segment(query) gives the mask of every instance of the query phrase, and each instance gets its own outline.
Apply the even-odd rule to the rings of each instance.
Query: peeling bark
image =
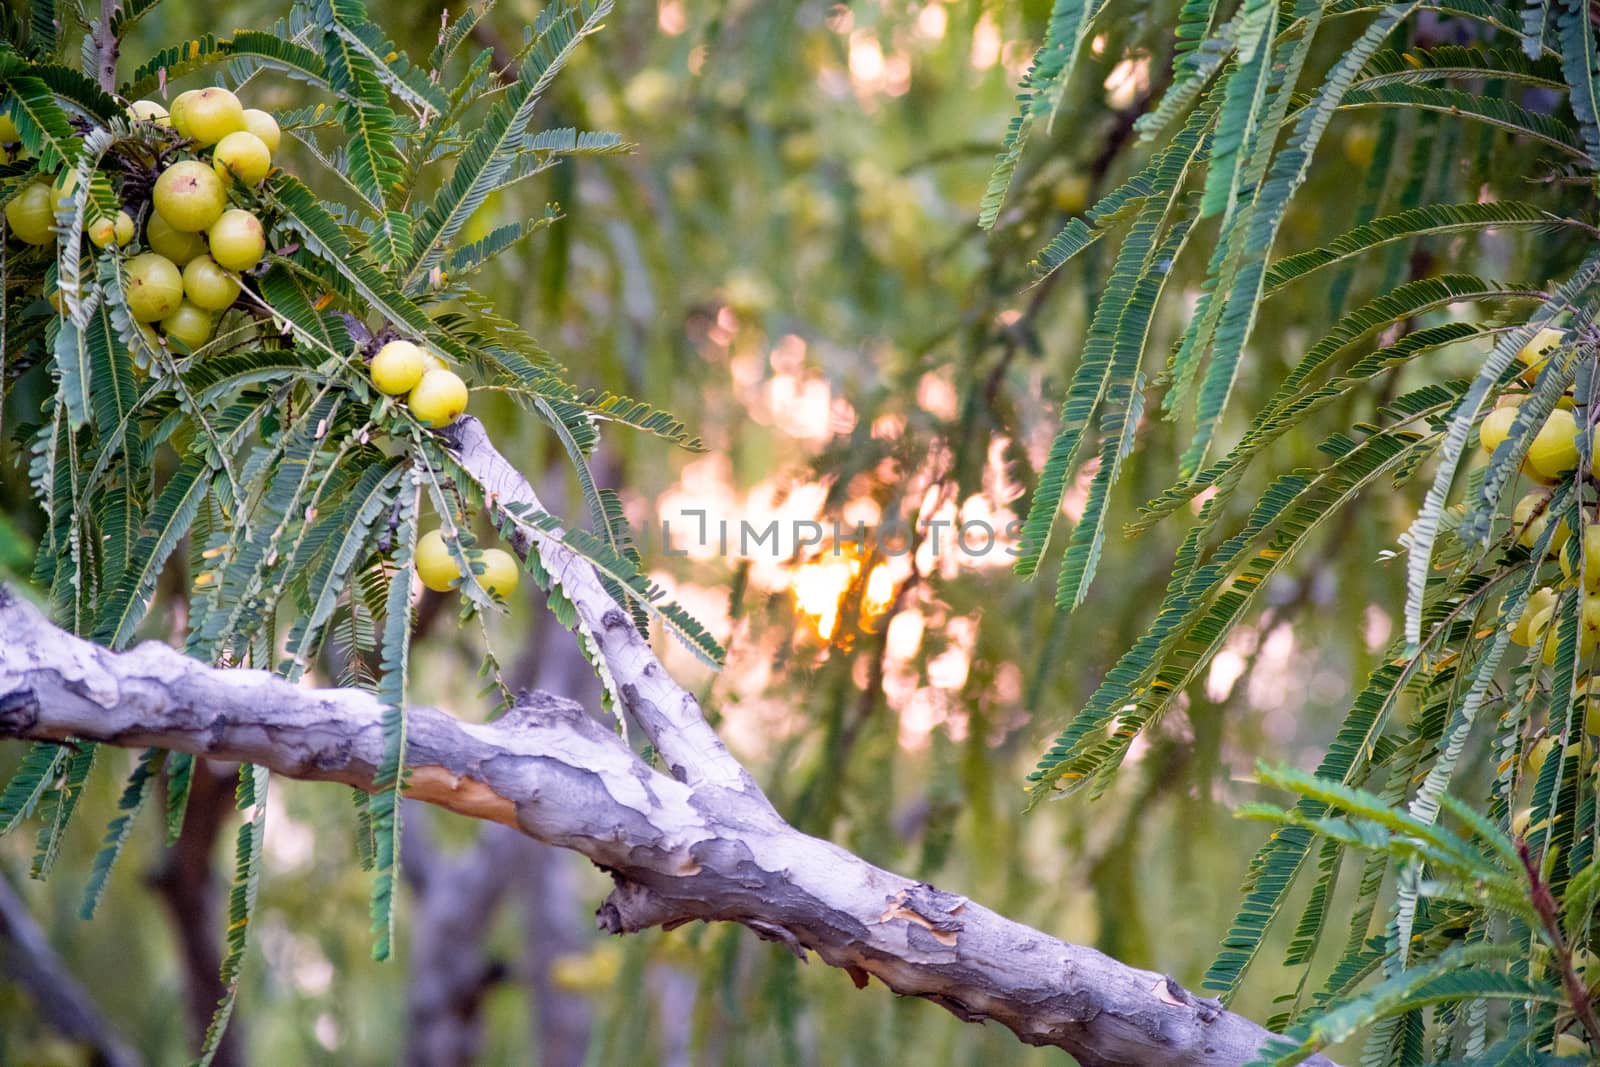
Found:
[[[725,749],[701,719],[669,757],[685,781],[654,771],[574,702],[531,692],[494,724],[470,724],[425,706],[407,712],[411,796],[465,815],[505,823],[540,841],[577,851],[611,873],[617,886],[597,913],[600,927],[615,934],[700,920],[737,922],[805,958],[810,952],[861,982],[872,975],[901,995],[925,997],[967,1021],[997,1021],[1029,1044],[1061,1047],[1087,1067],[1159,1063],[1218,1067],[1245,1063],[1270,1036],[1268,1031],[1156,973],[1128,967],[1090,948],[1072,945],[999,915],[966,898],[891,873],[786,824]],[[154,745],[216,759],[258,763],[283,776],[371,788],[384,749],[380,704],[363,691],[302,689],[262,671],[210,668],[156,643],[115,654],[56,628],[12,590],[0,590],[0,739],[85,740],[134,747]],[[692,709],[631,627],[611,632],[608,648],[637,660],[631,675],[673,709],[646,729],[665,738]],[[563,584],[572,596],[594,573],[569,557]],[[535,545],[548,561],[561,548]]]

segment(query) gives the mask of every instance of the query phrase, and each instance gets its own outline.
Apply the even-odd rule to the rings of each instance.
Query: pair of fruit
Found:
[[[265,253],[265,234],[260,220],[248,211],[227,207],[227,196],[223,181],[212,168],[196,159],[176,162],[162,172],[155,183],[152,199],[155,214],[173,232],[194,234],[205,233],[210,254],[223,267],[235,271],[249,270],[259,262]]]
[[[77,172],[67,168],[51,183],[40,181],[31,183],[19,192],[6,206],[6,219],[10,232],[25,243],[42,247],[55,242],[54,224],[57,213],[61,211],[78,185]],[[89,220],[86,231],[97,247],[104,248],[115,242],[119,247],[132,240],[135,233],[134,219],[125,211],[119,210],[115,217],[100,215]]]
[[[1528,446],[1524,466],[1525,472],[1538,480],[1549,482],[1557,480],[1577,467],[1579,458],[1576,440],[1579,429],[1572,411],[1572,399],[1563,396]],[[1521,397],[1507,397],[1484,418],[1479,429],[1480,447],[1489,455],[1508,437],[1521,403]],[[1552,328],[1543,328],[1518,352],[1518,360],[1527,366],[1522,376],[1527,382],[1535,381],[1553,352],[1563,341],[1564,333]]]
[[[387,395],[407,394],[407,403],[413,415],[426,426],[436,427],[451,425],[465,410],[468,403],[468,392],[464,381],[446,366],[441,358],[409,341],[397,340],[384,344],[372,359],[369,370],[376,388]]]
[[[1559,641],[1556,635],[1547,633],[1553,621],[1559,595],[1556,590],[1546,587],[1538,590],[1531,595],[1510,635],[1512,641],[1529,648],[1543,642],[1542,657],[1547,666],[1553,666],[1558,655]],[[1580,608],[1578,653],[1580,657],[1588,657],[1600,643],[1600,597],[1584,591]]]
[[[426,588],[440,592],[450,591],[464,576],[456,558],[452,555],[441,531],[436,529],[422,536],[416,546],[415,563],[418,576]],[[475,576],[479,585],[494,596],[507,600],[517,587],[520,573],[516,559],[503,549],[491,548],[482,550],[468,550],[464,553],[470,562],[481,565],[482,571]]]

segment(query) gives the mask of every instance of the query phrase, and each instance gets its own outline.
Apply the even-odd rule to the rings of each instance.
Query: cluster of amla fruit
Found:
[[[1562,398],[1529,444],[1522,472],[1542,485],[1523,496],[1513,508],[1512,524],[1519,543],[1533,549],[1545,535],[1553,516],[1548,512],[1554,491],[1547,487],[1576,470],[1580,459],[1576,441],[1579,432],[1570,395]],[[1581,584],[1583,592],[1579,632],[1579,656],[1588,656],[1600,643],[1600,524],[1586,523],[1583,533],[1583,574],[1580,583],[1564,550],[1572,532],[1564,518],[1550,537],[1549,552],[1557,557],[1569,584]],[[1557,589],[1545,586],[1532,593],[1510,635],[1513,642],[1530,647],[1543,641],[1543,662],[1554,665],[1558,646],[1553,634],[1546,639],[1559,597]],[[1523,398],[1514,395],[1504,397],[1480,424],[1480,447],[1490,456],[1508,436]],[[1521,377],[1531,384],[1565,336],[1558,329],[1543,328],[1517,355],[1526,368]],[[1600,447],[1600,433],[1595,434],[1595,445]]]
[[[158,323],[163,334],[192,350],[204,344],[214,333],[217,314],[231,307],[243,289],[237,275],[255,267],[266,254],[266,235],[260,219],[248,210],[230,206],[229,193],[234,186],[256,187],[267,177],[282,137],[277,121],[265,111],[244,108],[232,91],[215,87],[187,91],[175,98],[170,112],[155,100],[138,100],[127,109],[134,120],[172,127],[186,142],[186,157],[168,164],[155,179],[142,249],[124,263],[127,308],[132,318],[146,328]],[[44,246],[56,240],[53,225],[56,211],[76,188],[77,174],[69,168],[51,183],[35,182],[6,205],[9,232],[25,243]],[[123,209],[114,217],[92,217],[86,231],[97,247],[132,245],[138,236],[135,220]],[[0,139],[16,133],[0,125]]]

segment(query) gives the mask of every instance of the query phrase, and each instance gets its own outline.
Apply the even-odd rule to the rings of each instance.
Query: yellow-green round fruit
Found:
[[[196,89],[183,92],[174,98],[170,108],[169,121],[173,128],[182,136],[187,138],[192,136],[189,131],[186,114],[189,103],[197,97],[201,90]]]
[[[443,358],[433,351],[424,349],[423,352],[425,363],[425,370],[449,370],[450,366]]]
[[[257,186],[267,175],[271,166],[271,154],[267,145],[253,133],[243,130],[228,133],[217,144],[213,153],[213,167],[224,181],[235,180],[247,186]]]
[[[233,304],[241,290],[240,284],[209,255],[200,255],[189,261],[183,270],[183,282],[186,299],[198,308],[208,311],[222,311]]]
[[[194,159],[175,163],[162,172],[154,185],[153,200],[155,211],[175,230],[193,233],[205,230],[214,224],[223,213],[227,202],[223,182],[211,167]]]
[[[193,96],[188,96],[181,112],[181,132],[202,147],[215,144],[228,134],[246,128],[241,104],[233,93],[220,87],[210,87],[196,92]]]
[[[155,100],[143,99],[131,103],[126,112],[136,120],[153,122],[165,126],[172,126],[171,119],[167,108]]]
[[[12,120],[7,116],[0,113],[0,143],[8,144],[20,142],[20,134]]]
[[[1600,596],[1594,596],[1584,592],[1580,615],[1580,625],[1590,642],[1592,648],[1596,638],[1600,638]]]
[[[483,566],[483,572],[477,576],[478,583],[488,592],[502,599],[508,599],[516,590],[520,576],[520,569],[514,556],[502,549],[492,548],[483,551],[478,560]]]
[[[6,205],[5,214],[7,225],[11,233],[20,240],[28,244],[41,246],[53,243],[55,237],[53,229],[54,216],[50,186],[42,182],[35,182],[26,187]]]
[[[255,135],[264,143],[271,154],[276,154],[281,144],[281,130],[275,118],[269,113],[259,109],[249,108],[242,111],[245,129]]]
[[[1577,1033],[1567,1032],[1556,1035],[1551,1051],[1557,1058],[1580,1058],[1587,1057],[1589,1053],[1589,1043]]]
[[[246,271],[258,264],[266,251],[264,231],[259,220],[250,212],[240,209],[231,209],[222,213],[208,230],[210,254],[221,266],[234,271]]]
[[[1375,154],[1378,141],[1378,131],[1373,125],[1363,123],[1349,128],[1345,133],[1343,146],[1346,157],[1360,168],[1364,169],[1370,166]]]
[[[1075,215],[1081,214],[1089,205],[1091,182],[1087,175],[1076,172],[1071,172],[1056,180],[1052,193],[1053,201],[1056,208],[1065,213]]]
[[[1521,374],[1526,382],[1533,383],[1548,361],[1549,353],[1561,344],[1564,338],[1564,332],[1558,329],[1546,327],[1539,330],[1535,335],[1518,353],[1517,358],[1529,368]]]
[[[1586,592],[1593,593],[1600,590],[1600,525],[1590,524],[1585,526],[1583,536],[1583,552],[1584,556],[1583,573],[1583,584]],[[1566,552],[1560,554],[1561,569],[1568,579],[1573,578],[1572,567]]]
[[[468,403],[468,390],[462,379],[450,370],[431,369],[426,372],[409,394],[408,403],[413,415],[426,426],[441,427],[451,425],[465,410]]]
[[[1504,406],[1495,408],[1486,415],[1480,424],[1479,433],[1480,446],[1485,453],[1491,455],[1498,446],[1509,434],[1511,426],[1518,412],[1518,406]]]
[[[1556,590],[1546,587],[1538,590],[1531,594],[1510,635],[1512,641],[1525,647],[1534,644],[1549,618],[1557,599]]]
[[[1556,646],[1556,640],[1544,641],[1545,634],[1554,619],[1554,604],[1539,611],[1532,619],[1528,627],[1528,643],[1529,647],[1542,644],[1546,647],[1542,649],[1543,654],[1549,654],[1549,649]]]
[[[131,216],[125,211],[118,211],[117,216],[113,219],[102,216],[89,225],[87,231],[91,241],[98,247],[105,248],[114,242],[119,248],[131,242],[135,234],[135,225]]]
[[[159,213],[152,213],[146,225],[146,241],[151,250],[165,257],[180,267],[207,251],[203,237],[198,233],[175,230]]]
[[[1535,489],[1521,497],[1513,509],[1512,518],[1513,528],[1517,533],[1517,539],[1524,547],[1533,548],[1543,534],[1550,520],[1548,506],[1552,496],[1548,490]],[[1564,519],[1551,539],[1550,552],[1557,552],[1564,546],[1571,533]]]
[[[1529,806],[1521,809],[1516,812],[1511,821],[1510,829],[1512,837],[1525,837],[1530,827],[1533,809]]]
[[[1574,469],[1578,463],[1579,457],[1576,441],[1577,427],[1575,419],[1570,412],[1558,409],[1552,412],[1531,443],[1527,453],[1527,462],[1538,474],[1546,478],[1558,478]]]
[[[69,199],[78,188],[79,180],[76,170],[69,168],[65,168],[57,176],[51,187],[52,211],[58,214],[69,206]]]
[[[372,359],[369,370],[374,383],[380,392],[390,395],[408,393],[417,386],[428,368],[423,350],[411,342],[403,340],[396,340],[384,344]]]
[[[1548,757],[1555,748],[1555,739],[1547,736],[1540,739],[1524,754],[1524,772],[1527,777],[1536,779]]]
[[[213,315],[185,299],[172,313],[161,320],[161,327],[167,337],[180,342],[191,351],[199,348],[212,337],[215,326]]]
[[[128,261],[126,268],[126,296],[129,312],[137,322],[150,322],[165,319],[178,309],[183,299],[182,274],[170,260],[156,253],[143,253]]]
[[[142,339],[149,350],[153,352],[158,352],[162,350],[163,342],[151,324],[137,321],[136,326]],[[136,370],[140,368],[140,359],[147,358],[147,354],[134,350]]]
[[[414,560],[418,577],[426,588],[439,592],[448,591],[461,576],[460,568],[445,542],[442,531],[436,529],[425,534],[418,540]]]

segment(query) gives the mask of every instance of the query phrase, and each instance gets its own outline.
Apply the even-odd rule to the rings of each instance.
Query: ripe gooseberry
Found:
[[[175,230],[160,214],[152,212],[146,226],[146,240],[151,250],[167,258],[180,267],[207,251],[204,240],[201,234]]]
[[[61,171],[51,186],[51,204],[53,213],[59,213],[69,207],[69,200],[78,187],[79,179],[76,169],[68,168]]]
[[[1548,507],[1552,496],[1548,490],[1535,489],[1524,495],[1513,508],[1512,521],[1519,541],[1524,547],[1533,548],[1543,534],[1551,519]],[[1558,552],[1565,544],[1571,532],[1563,519],[1552,537],[1550,551]]]
[[[1510,639],[1515,643],[1526,647],[1532,645],[1537,639],[1548,619],[1557,599],[1557,591],[1545,586],[1530,595],[1519,618],[1510,635]]]
[[[396,340],[384,344],[372,359],[369,370],[375,386],[384,394],[393,395],[410,392],[420,381],[428,367],[423,350],[413,343],[405,340]]]
[[[250,212],[240,209],[231,209],[222,213],[208,230],[210,254],[221,266],[234,271],[245,271],[255,266],[265,253],[265,235],[260,221]]]
[[[114,242],[119,247],[128,244],[135,236],[135,225],[131,216],[125,211],[119,210],[115,219],[102,216],[88,226],[87,231],[91,241],[98,247],[105,248]]]
[[[52,199],[50,187],[42,182],[35,182],[27,186],[6,204],[5,215],[8,227],[13,235],[27,244],[42,246],[54,242]]]
[[[1577,427],[1574,417],[1569,411],[1557,409],[1552,412],[1529,446],[1526,463],[1540,476],[1550,479],[1558,478],[1577,467],[1579,456],[1575,440]]]
[[[413,415],[426,426],[441,427],[451,425],[465,410],[468,403],[468,391],[462,379],[450,370],[430,369],[424,373],[417,385],[409,392],[408,403]]]
[[[222,181],[211,167],[198,161],[189,160],[176,163],[161,173],[154,186],[153,201],[155,210],[173,229],[191,233],[205,230],[217,221],[226,208],[226,195]]]
[[[213,168],[225,182],[235,180],[247,186],[256,186],[265,178],[271,167],[271,154],[266,144],[253,133],[241,130],[226,135],[217,144],[213,153]]]
[[[461,572],[444,539],[442,531],[436,529],[423,535],[417,543],[414,560],[418,577],[426,588],[438,592],[448,591],[461,576]]]
[[[271,154],[276,154],[281,144],[281,130],[275,118],[264,110],[250,108],[243,111],[245,129],[256,136],[264,143]]]
[[[1518,353],[1517,358],[1529,368],[1522,373],[1523,380],[1530,383],[1534,382],[1548,361],[1549,353],[1561,344],[1564,338],[1564,331],[1546,326],[1539,330],[1534,336]]]
[[[200,255],[189,261],[183,269],[183,284],[187,300],[199,308],[209,311],[222,311],[233,304],[241,290],[240,284],[209,255]]]
[[[20,142],[20,133],[11,118],[4,114],[0,114],[0,143],[10,144]]]
[[[1584,556],[1583,567],[1583,583],[1585,590],[1592,593],[1600,590],[1600,525],[1585,525],[1582,542]],[[1567,553],[1563,552],[1560,556],[1560,565],[1563,572],[1570,580],[1573,576],[1573,570]]]
[[[155,253],[143,253],[127,262],[126,298],[129,312],[137,322],[150,322],[166,318],[178,309],[183,297],[182,276],[176,266],[167,258]]]
[[[516,589],[520,578],[520,568],[516,559],[507,551],[497,548],[483,550],[477,561],[483,565],[483,572],[477,575],[477,581],[484,590],[501,599],[508,599]]]
[[[245,129],[243,109],[237,97],[229,90],[218,87],[211,87],[197,91],[193,96],[188,96],[181,112],[180,132],[202,147],[213,145],[230,133]]]
[[[1484,417],[1479,429],[1479,438],[1480,446],[1485,453],[1492,455],[1494,451],[1509,435],[1510,429],[1518,410],[1517,406],[1505,406],[1495,408]]]
[[[191,351],[199,348],[211,338],[215,327],[215,322],[211,314],[185,299],[172,313],[161,320],[161,327],[167,337],[178,341]]]
[[[167,127],[172,125],[169,113],[166,107],[154,100],[142,99],[132,103],[127,109],[127,113],[136,120],[153,122]]]

